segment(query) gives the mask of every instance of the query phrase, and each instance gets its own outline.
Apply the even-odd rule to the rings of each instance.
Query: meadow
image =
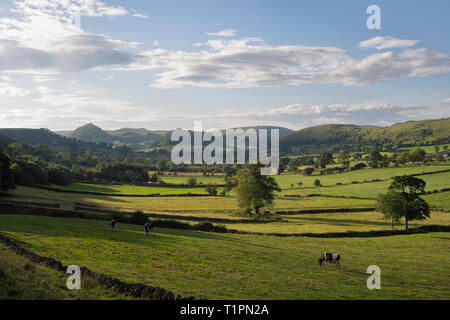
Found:
[[[0,233],[17,240],[19,244],[39,254],[55,258],[67,265],[76,264],[133,283],[139,282],[154,286],[160,286],[179,294],[204,299],[449,299],[450,280],[446,276],[450,258],[442,254],[450,249],[450,235],[446,232],[376,237],[305,237],[300,234],[317,234],[380,231],[392,230],[391,222],[383,219],[381,214],[373,210],[377,194],[386,191],[391,176],[446,170],[450,165],[439,166],[415,166],[395,168],[367,169],[336,174],[309,176],[288,174],[275,177],[284,190],[277,195],[270,220],[255,220],[238,214],[237,199],[233,193],[226,197],[212,196],[130,197],[125,194],[178,194],[188,190],[205,191],[205,187],[167,186],[139,186],[74,183],[65,188],[74,191],[106,193],[102,194],[69,193],[30,187],[21,187],[0,195],[0,201],[30,203],[36,206],[58,205],[63,209],[75,210],[81,207],[83,211],[110,215],[105,210],[131,212],[139,209],[150,215],[151,219],[168,219],[193,224],[205,220],[242,233],[219,233],[177,229],[157,228],[155,233],[147,237],[140,226],[120,223],[114,232],[105,221],[0,213]],[[64,277],[38,266],[34,267],[22,258],[9,254],[0,245],[0,282],[6,289],[0,289],[0,296],[10,293],[17,298],[84,299],[121,299],[122,297],[106,290],[94,282],[88,283],[88,289],[80,297],[66,292],[61,284]],[[450,209],[450,191],[423,195],[433,208],[430,219],[410,222],[410,228],[435,225],[450,226],[450,212],[442,211]],[[450,172],[420,175],[427,183],[427,190],[449,188]],[[366,267],[372,264],[380,266],[382,273],[382,290],[367,290],[366,285]],[[342,268],[319,266],[317,260],[323,251],[339,252],[342,257]],[[23,280],[14,281],[13,273],[21,274],[20,279],[29,279],[30,289],[28,294]],[[40,281],[55,293],[39,290]],[[290,184],[300,180],[304,183],[302,187],[291,188]],[[323,186],[313,187],[314,179],[320,179]],[[404,230],[404,224],[394,224],[394,230]],[[319,193],[324,196],[306,196]],[[28,268],[35,273],[34,279]],[[377,179],[382,181],[368,182]]]
[[[88,267],[128,282],[140,282],[151,285],[157,285],[186,296],[194,296],[201,299],[426,299],[449,299],[450,278],[442,276],[447,273],[450,258],[441,252],[449,252],[449,233],[436,233],[368,238],[346,238],[332,239],[221,234],[158,228],[149,238],[144,234],[140,226],[122,224],[113,232],[104,221],[12,215],[0,215],[1,232],[20,241],[20,244],[42,255],[52,256],[66,264],[75,264]],[[382,290],[368,290],[366,286],[366,267],[373,264],[378,265],[382,271]],[[330,266],[319,266],[317,260],[323,250],[341,253],[341,270]],[[420,255],[410,253],[417,252],[417,248],[421,248]]]
[[[147,186],[125,185],[103,184],[94,184],[74,182],[61,188],[63,190],[70,191],[109,194],[142,195],[182,195],[191,193],[192,194],[208,194],[205,186],[201,187],[173,186]]]

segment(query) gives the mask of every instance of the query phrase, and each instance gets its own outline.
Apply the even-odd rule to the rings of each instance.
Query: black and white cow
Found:
[[[146,222],[144,225],[144,229],[147,235],[151,232],[153,231],[154,227],[152,223],[150,222]]]
[[[115,220],[109,220],[109,224],[112,228],[114,230],[117,224],[117,221]]]
[[[329,263],[334,263],[335,265],[336,266],[340,268],[340,255],[335,253],[330,253],[324,252],[322,256],[322,257],[319,258],[319,265],[323,265],[322,264],[324,261],[327,266],[328,264]]]

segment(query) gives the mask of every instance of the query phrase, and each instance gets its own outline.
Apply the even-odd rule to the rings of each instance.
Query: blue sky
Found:
[[[44,127],[56,130],[72,129],[90,121],[108,130],[124,127],[143,127],[151,129],[191,128],[195,120],[203,120],[205,127],[234,127],[250,125],[278,125],[295,129],[327,123],[348,123],[386,126],[400,121],[450,117],[450,21],[448,17],[450,2],[442,0],[429,3],[422,1],[164,1],[32,0],[2,0],[0,7],[0,127]],[[366,8],[374,4],[381,8],[381,30],[368,30]],[[71,19],[79,11],[82,25],[74,25]]]

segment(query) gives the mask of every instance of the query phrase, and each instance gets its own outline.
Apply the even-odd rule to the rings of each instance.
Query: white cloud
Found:
[[[159,40],[154,40],[153,45],[154,46],[159,46],[160,43]]]
[[[12,86],[6,83],[0,83],[0,97],[5,98],[18,98],[25,97],[30,95],[30,91],[18,87]]]
[[[379,36],[363,41],[359,43],[359,47],[364,48],[374,48],[378,50],[380,50],[392,48],[403,48],[410,47],[415,45],[420,41],[416,40],[408,40],[400,39],[393,37],[385,36],[387,37],[380,36]]]
[[[229,37],[234,37],[237,31],[238,30],[231,29],[227,29],[217,32],[207,32],[204,34],[211,36]]]
[[[116,17],[129,14],[127,10],[121,7],[113,7],[96,0],[81,0],[67,1],[45,0],[14,1],[16,7],[11,10],[15,13],[14,17],[0,17],[0,70],[16,71],[43,74],[91,69],[101,66],[110,65],[120,65],[129,63],[133,60],[133,55],[125,51],[126,48],[135,48],[138,43],[121,41],[99,34],[92,34],[81,29],[72,23],[73,13],[79,11],[82,16],[99,17]]]
[[[319,47],[295,45],[285,46],[272,46],[257,38],[245,38],[241,39],[219,39],[209,40],[205,44],[208,48],[198,51],[189,51],[158,49],[143,52],[125,69],[138,70],[158,70],[157,78],[150,86],[157,88],[180,88],[186,86],[221,88],[248,88],[282,86],[298,86],[316,83],[340,83],[346,85],[365,85],[403,77],[429,76],[433,74],[450,72],[450,55],[437,52],[427,48],[405,49],[398,53],[388,52],[376,53],[360,59],[356,59],[350,56],[342,49],[334,47]]]

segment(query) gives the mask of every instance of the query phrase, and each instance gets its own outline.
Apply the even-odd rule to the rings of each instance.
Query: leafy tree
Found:
[[[332,154],[328,152],[325,152],[320,154],[316,162],[316,166],[320,168],[324,168],[329,164],[333,163],[333,156]]]
[[[251,213],[253,209],[257,215],[262,207],[272,207],[276,191],[280,192],[281,190],[273,177],[261,175],[260,168],[263,166],[260,164],[256,164],[254,165],[248,165],[238,171],[236,179],[237,183],[236,192],[237,190],[238,205],[240,209],[247,213]]]
[[[434,147],[435,153],[438,153],[440,150],[440,146],[436,144]]]
[[[416,163],[424,161],[426,157],[426,153],[422,148],[421,150],[420,148],[413,151],[409,154],[409,161]]]
[[[344,166],[344,168],[348,169],[350,165],[350,155],[348,151],[341,151],[338,158],[339,162],[343,164]]]
[[[66,185],[70,183],[72,179],[69,169],[58,164],[53,163],[49,163],[46,168],[47,180],[48,183],[52,183],[58,185]]]
[[[400,223],[401,219],[406,215],[407,204],[405,199],[402,194],[393,190],[389,190],[386,194],[379,194],[377,200],[377,210],[383,214],[383,219],[387,220],[391,220],[392,226],[392,231],[393,229],[394,223]]]
[[[150,177],[149,181],[152,183],[154,183],[158,182],[159,179],[157,173],[154,172]]]
[[[405,218],[405,226],[408,230],[408,222],[415,220],[422,220],[430,217],[429,205],[419,196],[425,191],[426,182],[421,179],[406,175],[404,176],[396,176],[391,183],[388,194],[383,196],[379,196],[378,206],[381,208],[384,215],[389,217],[398,216]],[[399,201],[400,196],[403,200]],[[395,196],[392,192],[396,193]]]
[[[7,155],[2,152],[0,152],[0,189],[1,191],[5,191],[16,188],[15,187],[14,178],[13,173],[10,167],[10,159]]]
[[[383,158],[379,151],[377,150],[373,150],[369,152],[367,159],[368,162],[370,167],[374,168],[378,168],[379,164],[383,159]]]
[[[315,179],[314,181],[314,185],[317,186],[321,186],[321,181],[319,179]]]
[[[206,190],[209,195],[213,196],[217,196],[218,192],[217,188],[215,187],[209,186],[211,187],[207,187]]]
[[[197,179],[194,177],[189,177],[187,181],[187,185],[190,186],[195,186],[196,184]]]
[[[304,174],[306,175],[310,175],[316,170],[312,167],[308,167],[304,169]]]

